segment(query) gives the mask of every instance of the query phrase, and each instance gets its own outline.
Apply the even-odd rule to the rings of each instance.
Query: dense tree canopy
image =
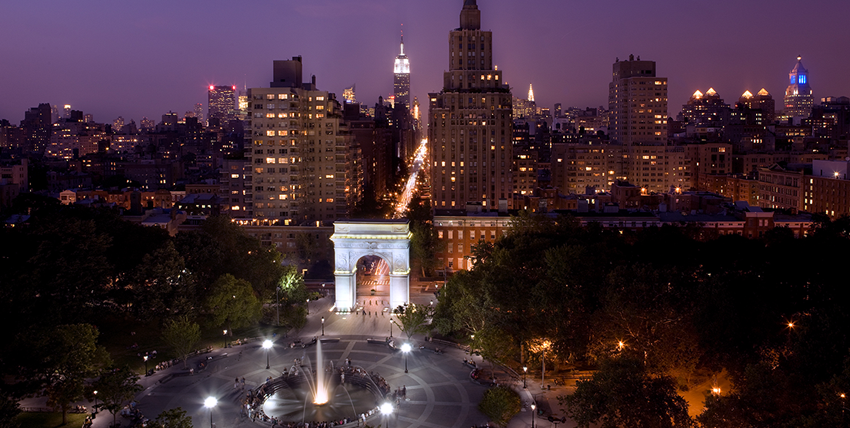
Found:
[[[824,220],[807,236],[797,239],[786,229],[775,229],[759,239],[714,234],[700,228],[667,226],[638,232],[606,230],[593,223],[581,228],[570,218],[523,214],[514,218],[509,232],[493,244],[480,244],[473,249],[472,270],[455,274],[441,291],[433,322],[442,332],[472,343],[479,352],[516,368],[523,365],[541,366],[544,350],[547,368],[562,365],[595,365],[615,357],[637,358],[653,380],[670,375],[679,387],[693,386],[726,369],[735,387],[718,399],[709,398],[707,415],[745,414],[747,426],[776,426],[779,419],[830,418],[824,411],[836,397],[822,392],[841,373],[850,354],[850,314],[843,259],[850,251],[850,219]],[[759,379],[776,378],[772,388]]]

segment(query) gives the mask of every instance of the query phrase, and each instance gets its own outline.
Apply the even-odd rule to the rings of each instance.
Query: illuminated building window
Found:
[[[283,100],[284,100],[288,99],[288,94],[278,94],[278,99]]]
[[[275,131],[271,130],[268,130],[266,133],[267,136],[275,136]]]
[[[272,164],[276,163],[276,159],[274,158],[266,158],[266,163],[268,164]]]

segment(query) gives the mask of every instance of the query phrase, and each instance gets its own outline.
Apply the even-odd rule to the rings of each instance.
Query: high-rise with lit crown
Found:
[[[402,34],[400,49],[400,53],[396,58],[394,62],[394,88],[395,104],[396,106],[403,105],[405,109],[410,109],[410,66],[409,59],[404,52],[404,45],[403,36]]]
[[[462,208],[469,202],[482,204],[486,208],[499,208],[499,201],[511,198],[511,169],[512,101],[510,89],[503,81],[502,72],[493,68],[492,49],[492,31],[481,31],[481,15],[475,0],[465,0],[460,16],[460,27],[449,33],[450,70],[444,73],[444,86],[442,92],[430,94],[429,137],[430,163],[432,182],[432,198],[435,209]]]
[[[801,61],[802,57],[798,55],[796,64],[789,74],[789,85],[786,90],[784,101],[784,115],[787,117],[810,117],[813,105],[812,89],[809,85],[808,76],[808,72],[803,66]]]
[[[208,120],[212,121],[217,119],[220,124],[224,124],[235,116],[236,102],[236,86],[216,86],[210,85],[208,93]]]

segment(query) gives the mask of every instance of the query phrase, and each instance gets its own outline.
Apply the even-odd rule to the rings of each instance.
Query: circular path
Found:
[[[466,355],[460,349],[445,349],[443,355],[415,348],[408,356],[408,373],[404,373],[404,355],[383,344],[369,344],[364,336],[342,336],[338,342],[327,341],[322,344],[325,361],[333,361],[338,368],[348,358],[355,365],[377,373],[384,377],[392,389],[406,387],[407,399],[402,401],[388,421],[373,420],[369,423],[373,425],[383,422],[395,427],[459,428],[485,424],[488,420],[476,408],[486,388],[469,380],[470,369],[461,363]],[[214,395],[220,402],[211,413],[216,428],[244,426],[270,426],[259,422],[253,422],[239,416],[239,402],[244,393],[234,388],[234,379],[245,377],[247,387],[255,388],[269,377],[279,377],[283,369],[292,365],[295,358],[314,360],[315,347],[289,349],[290,339],[280,338],[269,353],[271,368],[266,370],[266,352],[256,343],[239,346],[212,353],[206,369],[191,376],[177,376],[148,388],[138,401],[138,408],[151,419],[163,410],[181,406],[194,420],[194,427],[205,427],[210,425],[210,413],[203,405],[204,398]],[[197,357],[189,363],[195,367],[202,359]]]

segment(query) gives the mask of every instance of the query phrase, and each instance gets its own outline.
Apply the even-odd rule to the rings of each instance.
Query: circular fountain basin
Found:
[[[373,393],[366,389],[347,383],[343,385],[336,385],[329,392],[329,402],[318,406],[312,402],[312,393],[306,389],[281,388],[266,400],[263,406],[263,410],[266,415],[276,417],[280,420],[294,422],[303,421],[326,422],[340,420],[344,418],[355,419],[361,414],[375,408],[377,404],[377,399]]]

